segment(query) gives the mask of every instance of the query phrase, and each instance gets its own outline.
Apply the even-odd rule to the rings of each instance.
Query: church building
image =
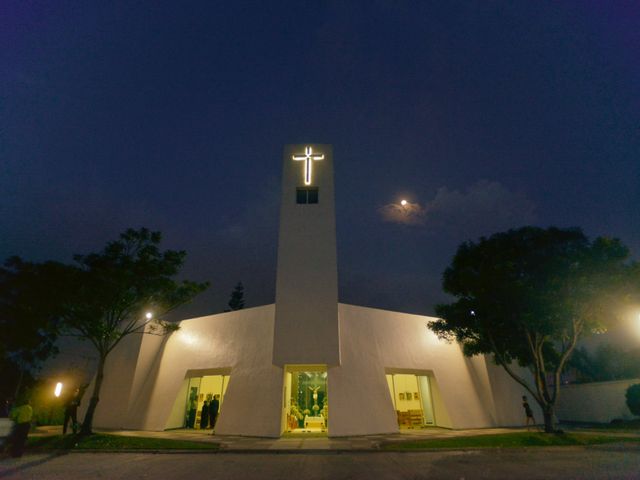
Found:
[[[459,429],[523,424],[522,388],[488,357],[465,358],[458,344],[441,341],[428,327],[429,317],[339,303],[334,194],[333,151],[329,144],[298,144],[284,147],[275,304],[182,320],[179,330],[165,337],[145,335],[127,337],[107,359],[104,384],[94,420],[94,427],[148,430],[212,427],[208,407],[215,397],[220,410],[215,423],[215,434],[278,437],[287,432],[326,432],[330,437],[390,433],[431,426]]]

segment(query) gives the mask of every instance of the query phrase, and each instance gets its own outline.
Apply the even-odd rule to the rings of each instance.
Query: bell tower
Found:
[[[299,144],[284,146],[279,236],[278,246],[273,361],[274,365],[281,366],[294,364],[335,366],[340,364],[336,238],[332,146],[328,144]]]

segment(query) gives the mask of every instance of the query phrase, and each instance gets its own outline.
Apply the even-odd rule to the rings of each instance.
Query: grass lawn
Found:
[[[633,438],[602,434],[575,433],[557,434],[547,434],[535,432],[517,432],[502,434],[469,436],[463,437],[438,438],[389,444],[382,446],[386,450],[406,450],[440,448],[496,448],[551,446],[566,446],[589,445],[619,442],[631,442],[640,443],[640,438]]]
[[[36,450],[177,450],[218,450],[218,445],[214,443],[196,442],[192,441],[157,438],[134,437],[104,434],[95,434],[85,437],[73,435],[60,435],[28,438],[27,448]]]
[[[604,424],[575,424],[577,427],[591,430],[616,431],[640,432],[640,419],[632,419],[634,420],[629,420]]]

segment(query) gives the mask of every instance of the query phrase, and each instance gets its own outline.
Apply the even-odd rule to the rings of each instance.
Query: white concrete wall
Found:
[[[276,437],[281,434],[284,370],[272,364],[274,305],[260,307],[182,321],[180,330],[165,339],[145,335],[141,341],[124,344],[110,358],[105,378],[105,394],[96,414],[96,427],[164,430],[185,377],[230,373],[230,380],[216,429],[216,433]],[[386,372],[431,375],[437,425],[455,428],[487,427],[506,424],[517,425],[522,423],[521,388],[499,368],[488,363],[483,357],[465,358],[458,345],[440,341],[427,327],[428,317],[339,304],[342,365],[328,367],[329,435],[340,436],[398,432],[396,416],[385,376]]]
[[[313,161],[313,173],[311,186],[319,188],[319,202],[315,204],[296,204],[296,187],[306,187],[304,181],[305,161],[293,161],[292,155],[300,155],[308,144],[285,145],[283,159],[282,193],[277,268],[276,295],[276,316],[273,363],[280,366],[287,364],[316,364],[337,365],[340,361],[338,325],[338,287],[332,146],[322,144],[312,144],[313,152],[324,154],[324,160]]]
[[[504,426],[521,426],[525,424],[526,419],[525,412],[522,405],[522,396],[528,396],[528,402],[533,411],[535,419],[537,423],[543,423],[543,418],[542,411],[536,401],[528,391],[508,375],[502,367],[494,363],[488,355],[485,362],[491,390],[493,394],[495,409],[495,421],[497,425]],[[518,376],[526,380],[533,389],[535,384],[532,376],[529,370],[515,364],[510,367]]]
[[[341,343],[341,366],[329,369],[329,434],[335,436],[398,432],[396,418],[385,377],[385,372],[424,374],[433,371],[437,392],[434,399],[436,414],[440,411],[439,424],[456,428],[490,427],[498,425],[495,401],[496,396],[506,397],[513,406],[500,413],[500,421],[512,424],[521,424],[521,403],[517,384],[503,373],[488,365],[484,358],[466,359],[457,344],[449,344],[438,339],[427,327],[430,317],[392,312],[343,304],[339,304]],[[500,380],[500,390],[496,391],[489,379],[489,369],[492,377]]]
[[[127,423],[127,416],[132,386],[134,380],[140,347],[143,340],[143,335],[131,335],[124,338],[108,356],[105,365],[105,371],[97,408],[94,414],[94,426],[104,428],[120,428]],[[95,381],[96,374],[85,392],[78,413],[79,421],[83,421],[93,393]]]
[[[260,307],[193,319],[180,322],[181,329],[173,334],[166,344],[151,394],[143,429],[158,430],[163,429],[183,380],[189,370],[210,369],[230,369],[230,380],[216,428],[218,434],[237,434],[274,437],[280,435],[280,408],[282,400],[283,369],[271,365],[274,311],[274,305]]]
[[[614,419],[630,419],[635,418],[627,407],[625,394],[628,387],[634,384],[640,383],[640,379],[625,380],[561,386],[556,409],[556,417],[562,421],[571,421],[609,423]]]

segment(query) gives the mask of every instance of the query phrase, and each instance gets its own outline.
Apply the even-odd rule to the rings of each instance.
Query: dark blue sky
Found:
[[[334,144],[341,302],[428,314],[441,299],[440,276],[461,241],[526,224],[582,227],[590,235],[617,235],[640,256],[640,2],[239,2],[2,2],[0,9],[0,259],[16,254],[32,260],[70,260],[72,254],[97,250],[126,228],[144,226],[163,231],[166,247],[187,249],[186,277],[212,281],[212,287],[185,314],[221,312],[236,281],[243,280],[249,307],[274,301],[274,291],[280,169],[282,144],[310,142]],[[415,206],[419,215],[410,221],[388,214],[403,196]]]

